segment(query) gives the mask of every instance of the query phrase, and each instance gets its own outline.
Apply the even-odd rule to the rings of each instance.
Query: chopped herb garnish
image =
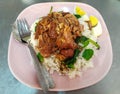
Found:
[[[92,49],[85,49],[82,55],[82,57],[86,60],[88,60],[93,56],[94,52]]]
[[[43,62],[44,61],[44,57],[39,53],[37,53],[37,56],[40,62]]]
[[[53,7],[54,6],[51,6],[49,14],[50,13],[52,13]]]
[[[36,22],[35,31],[36,33],[37,28],[37,24]]]
[[[78,19],[82,17],[78,14],[72,14]]]

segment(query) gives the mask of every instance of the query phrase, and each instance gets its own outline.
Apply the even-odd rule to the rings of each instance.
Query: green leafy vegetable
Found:
[[[89,43],[88,38],[84,36],[80,36],[82,37],[77,37],[75,40],[75,41],[77,44],[80,43],[83,45],[83,48],[87,46]]]
[[[83,43],[88,40],[88,38],[84,36],[81,36],[79,41],[82,43]]]
[[[81,36],[80,39],[80,43],[84,44],[83,45],[83,48],[87,46],[89,43],[88,38],[84,36]]]
[[[68,60],[64,63],[66,64],[68,68],[74,68],[74,63],[76,62],[76,58],[69,58],[71,59],[66,59]]]
[[[85,49],[82,55],[83,58],[87,60],[88,60],[93,56],[94,52],[92,49]]]
[[[74,16],[78,19],[82,17],[78,14],[74,14]]]
[[[73,68],[75,68],[73,63],[71,63],[66,66],[69,68],[75,69]]]
[[[77,37],[75,40],[76,43],[78,44],[80,42],[80,38],[82,37]]]
[[[37,56],[40,62],[43,62],[44,61],[44,57],[39,53],[37,53]]]
[[[91,39],[84,36],[80,36],[82,37],[77,37],[75,40],[76,43],[78,44],[79,43],[83,44],[83,49],[85,47],[90,43],[92,43],[95,47],[96,45],[97,49],[101,49],[100,48],[99,44]]]
[[[73,58],[74,57],[75,58],[79,55],[80,51],[79,49],[75,49],[74,54]]]
[[[68,68],[74,68],[74,64],[76,61],[76,57],[79,55],[80,51],[79,49],[75,49],[74,54],[72,58],[69,58],[64,61]]]
[[[83,44],[83,48],[87,46],[89,43],[88,39],[87,42],[86,40]]]
[[[96,49],[100,49],[100,45],[96,42],[90,39],[89,38],[89,42],[90,42],[98,48]]]

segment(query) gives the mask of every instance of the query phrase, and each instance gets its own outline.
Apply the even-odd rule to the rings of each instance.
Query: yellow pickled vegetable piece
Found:
[[[98,19],[94,16],[90,16],[89,18],[93,27],[97,25],[98,23]]]
[[[86,13],[83,9],[78,6],[76,6],[75,9],[75,13],[80,15],[81,16],[85,15]]]

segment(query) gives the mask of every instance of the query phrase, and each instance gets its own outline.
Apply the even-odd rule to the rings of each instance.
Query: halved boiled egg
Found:
[[[75,9],[75,13],[81,16],[85,15],[86,13],[83,9],[78,6],[76,6]]]
[[[100,36],[102,33],[102,27],[99,21],[96,26],[92,28],[92,34],[96,37]]]
[[[93,16],[90,16],[89,18],[91,22],[92,27],[96,26],[98,24],[98,20],[97,17]]]

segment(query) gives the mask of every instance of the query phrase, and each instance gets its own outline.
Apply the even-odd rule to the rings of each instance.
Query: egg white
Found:
[[[92,29],[92,34],[97,37],[99,37],[102,33],[102,27],[99,21],[98,24],[94,27]]]

